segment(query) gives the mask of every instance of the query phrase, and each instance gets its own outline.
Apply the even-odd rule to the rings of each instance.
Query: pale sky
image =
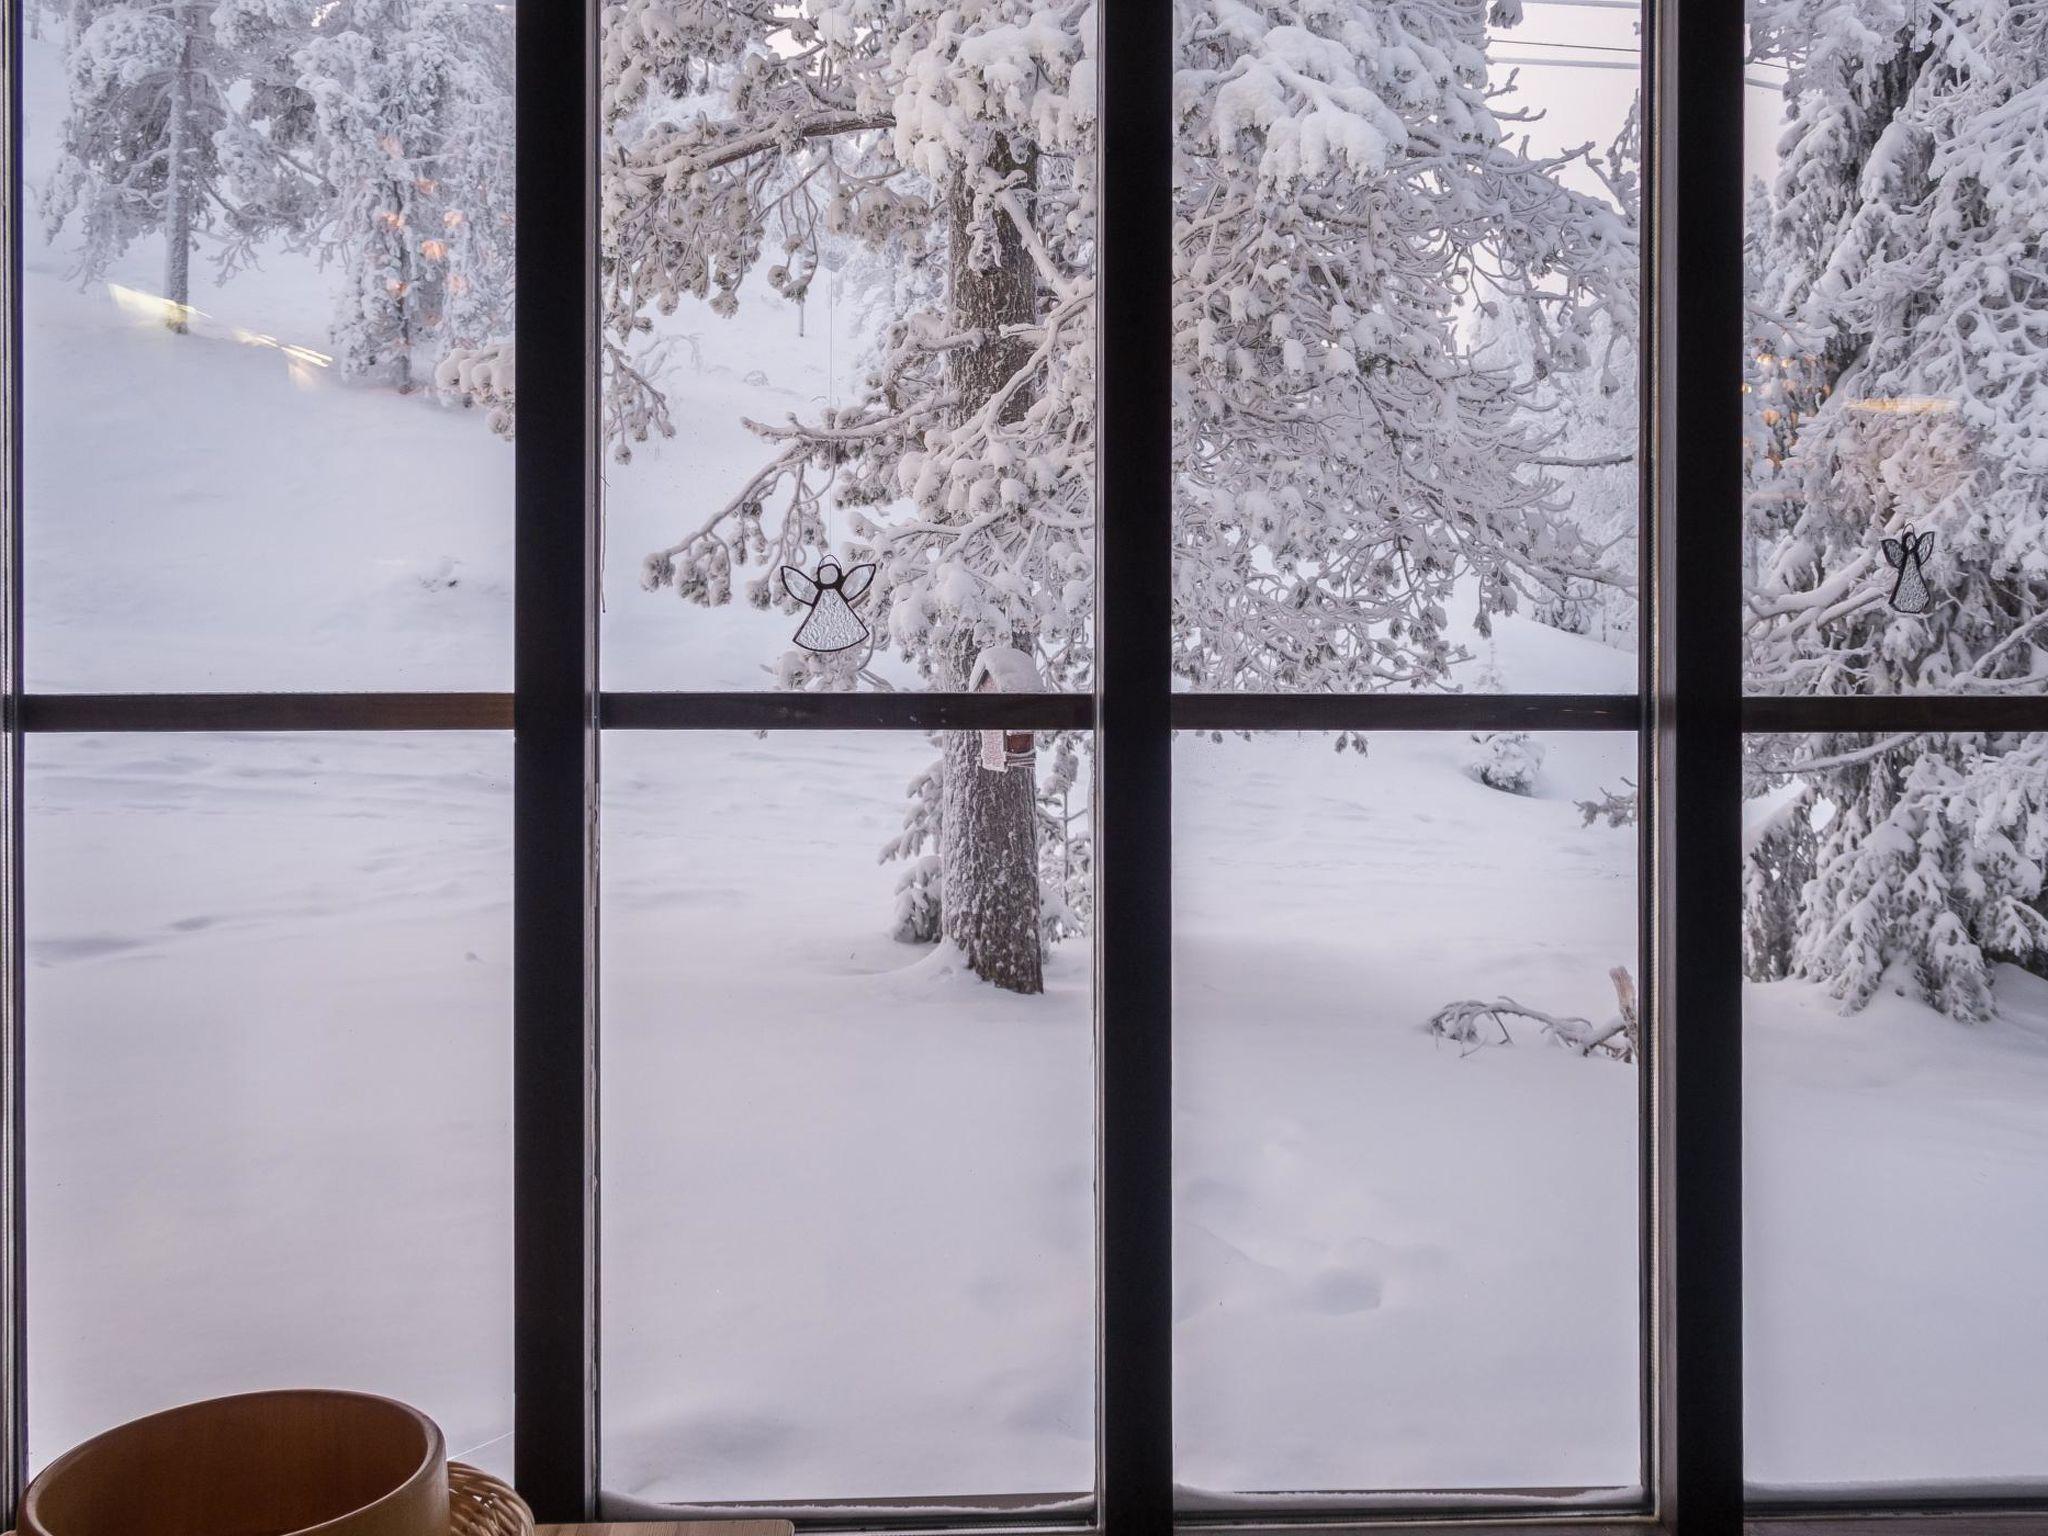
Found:
[[[1510,66],[1519,70],[1516,92],[1495,104],[1504,110],[1519,107],[1541,111],[1544,119],[1526,127],[1532,150],[1549,154],[1590,140],[1604,150],[1622,123],[1640,79],[1640,9],[1622,0],[1527,0],[1523,24],[1496,32],[1491,50],[1496,76],[1504,79]],[[1750,66],[1745,90],[1744,157],[1749,174],[1769,177],[1774,166],[1781,98],[1768,82],[1782,72],[1774,67]]]

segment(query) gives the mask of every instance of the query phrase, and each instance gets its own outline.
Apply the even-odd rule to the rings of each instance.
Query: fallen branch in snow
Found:
[[[1623,1062],[1635,1062],[1639,1053],[1639,1021],[1633,980],[1626,967],[1616,966],[1609,973],[1617,995],[1618,1014],[1597,1026],[1584,1017],[1551,1014],[1504,995],[1490,1002],[1476,999],[1459,1000],[1445,1005],[1427,1022],[1430,1033],[1477,1049],[1488,1044],[1515,1044],[1506,1022],[1509,1016],[1533,1021],[1555,1042],[1583,1056],[1598,1054]],[[1498,1040],[1489,1039],[1488,1024],[1499,1036]]]

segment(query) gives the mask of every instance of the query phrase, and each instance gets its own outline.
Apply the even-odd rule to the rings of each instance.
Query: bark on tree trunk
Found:
[[[1009,991],[1031,994],[1043,992],[1040,903],[1034,811],[1034,775],[1027,768],[993,772],[980,766],[978,737],[973,732],[949,732],[945,742],[943,924],[947,936],[961,948],[973,973]]]
[[[978,734],[954,731],[945,739],[942,802],[942,921],[945,934],[961,948],[973,973],[1002,988],[1032,995],[1043,991],[1034,773],[1029,769],[986,770],[980,766]],[[974,236],[973,180],[961,173],[949,187],[949,314],[956,328],[990,333],[980,344],[953,352],[950,365],[963,421],[981,410],[1030,358],[1030,343],[994,335],[1000,326],[1032,323],[1037,317],[1036,281],[1020,236],[1004,218],[994,220],[995,233],[977,247]],[[946,645],[947,686],[965,688],[979,647],[969,634]],[[999,144],[984,164],[996,176],[1025,171],[1024,197],[1029,201],[1032,167]],[[1019,389],[1002,406],[1002,420],[1014,420],[1030,404],[1028,391]],[[1010,642],[1028,651],[1031,637],[1015,635]]]
[[[192,43],[195,20],[187,5],[179,4],[173,13],[181,38],[181,55],[171,83],[167,142],[164,223],[166,249],[165,296],[171,306],[166,315],[167,328],[182,334],[188,330],[189,266],[193,218],[191,176],[192,132]]]

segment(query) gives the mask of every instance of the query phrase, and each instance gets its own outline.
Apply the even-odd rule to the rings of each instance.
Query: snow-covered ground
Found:
[[[1633,836],[1582,825],[1571,802],[1635,776],[1627,739],[1555,735],[1529,798],[1475,784],[1459,736],[1376,737],[1363,758],[1290,736],[1177,747],[1177,1434],[1180,1479],[1197,1490],[1626,1486],[1638,1477],[1636,1073],[1540,1044],[1459,1051],[1421,1028],[1442,1002],[1506,992],[1551,1012],[1606,1014],[1609,966],[1636,963]],[[886,935],[894,871],[874,859],[929,748],[918,737],[618,734],[605,746],[603,983],[605,1484],[623,1493],[696,1499],[1072,1492],[1092,1471],[1092,1030],[1087,952],[1062,948],[1042,999],[1000,996]],[[473,1459],[503,1466],[510,1426],[509,745],[501,736],[35,738],[29,755],[31,1406],[36,1461],[106,1424],[180,1399],[271,1382],[340,1381],[420,1401]],[[474,415],[355,386],[275,342],[324,353],[327,280],[290,259],[200,294],[197,334],[172,338],[147,313],[157,251],[139,246],[112,290],[77,291],[36,236],[28,248],[28,661],[33,688],[502,688],[509,682],[511,451]],[[2005,1023],[1973,1032],[1890,995],[1849,1021],[1802,984],[1754,989],[1748,1008],[1751,1476],[1767,1484],[2020,1477],[2048,1438],[2048,1246],[2034,1217],[2048,1185],[2048,987],[2008,973]],[[638,590],[636,561],[739,479],[760,448],[733,419],[798,410],[843,388],[855,318],[815,299],[801,335],[786,306],[678,315],[669,382],[682,435],[608,471],[607,683],[618,688],[759,686],[792,627],[784,615],[694,609]],[[1633,657],[1512,619],[1475,647],[1508,688],[1627,689]],[[54,58],[32,54],[29,164],[48,163]]]

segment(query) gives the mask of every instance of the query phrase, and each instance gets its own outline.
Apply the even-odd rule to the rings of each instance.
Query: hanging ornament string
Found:
[[[831,523],[837,476],[821,492],[820,522],[824,551],[814,577],[786,564],[779,573],[788,595],[808,610],[793,643],[816,654],[831,654],[858,646],[870,638],[870,630],[852,607],[865,593],[876,572],[876,565],[867,562],[844,571],[832,554]],[[836,419],[836,274],[827,274],[827,419]]]

